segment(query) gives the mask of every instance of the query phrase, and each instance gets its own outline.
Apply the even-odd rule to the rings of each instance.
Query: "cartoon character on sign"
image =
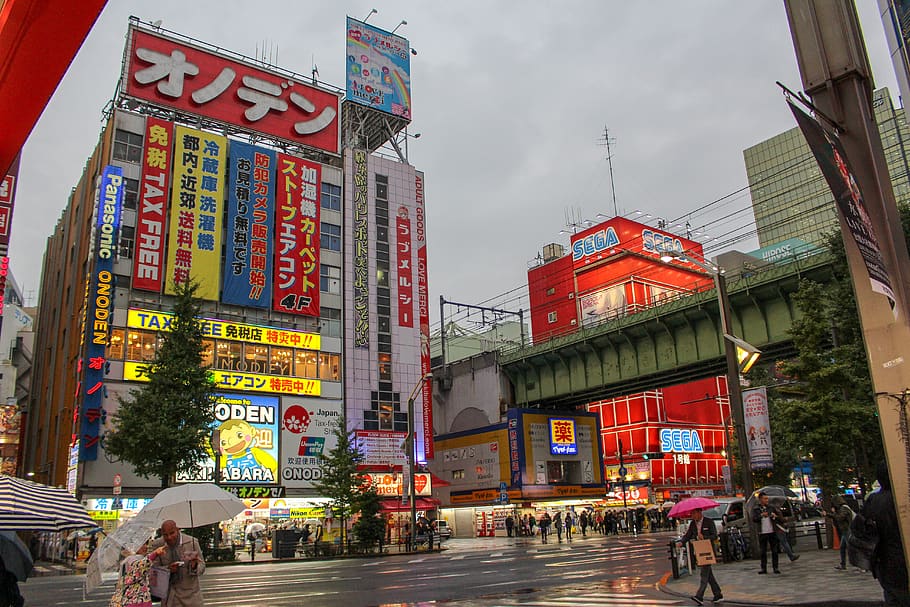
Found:
[[[228,481],[249,481],[274,482],[277,465],[275,458],[257,445],[256,431],[248,422],[241,420],[227,420],[220,425],[218,432],[220,437],[219,450],[226,459],[223,463],[224,479]]]

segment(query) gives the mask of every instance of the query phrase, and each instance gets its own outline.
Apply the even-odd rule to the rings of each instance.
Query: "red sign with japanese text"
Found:
[[[0,256],[6,256],[10,239],[15,195],[15,187],[19,169],[19,156],[17,155],[9,169],[9,173],[4,176],[0,182]]]
[[[432,372],[429,326],[430,321],[429,306],[426,240],[423,179],[422,174],[416,174],[415,179],[416,205],[416,229],[415,242],[417,246],[417,273],[421,363],[421,371],[424,376]],[[423,423],[424,437],[424,454],[427,459],[434,459],[432,400],[432,381],[424,381],[422,388]]]
[[[126,70],[125,90],[127,95],[191,113],[211,118],[333,153],[339,152],[339,95],[288,77],[248,65],[220,55],[132,27]]]
[[[173,137],[173,124],[153,117],[147,117],[143,155],[143,169],[139,197],[139,208],[135,231],[135,248],[132,288],[160,293],[163,283],[164,262],[169,172],[172,161]]]
[[[396,220],[397,262],[396,266],[398,279],[397,284],[399,327],[414,327],[413,311],[414,309],[413,300],[412,250],[411,231],[411,225],[407,207],[401,205]]]
[[[276,196],[275,235],[275,251],[273,275],[273,310],[294,314],[320,316],[320,269],[319,265],[320,249],[320,207],[318,197],[321,180],[321,164],[283,154],[278,154]]]

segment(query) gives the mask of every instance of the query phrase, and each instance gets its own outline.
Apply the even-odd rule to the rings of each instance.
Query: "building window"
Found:
[[[385,353],[378,353],[378,363],[379,379],[382,381],[392,381],[392,365],[391,354]]]
[[[388,176],[376,174],[375,179],[375,196],[377,200],[388,201]]]
[[[325,250],[337,251],[341,251],[341,227],[337,225],[325,222],[321,222],[320,243],[321,248]]]
[[[270,354],[270,369],[269,373],[273,375],[278,375],[287,376],[291,375],[291,369],[293,358],[293,350],[289,348],[273,347]]]
[[[147,331],[130,331],[127,336],[127,360],[143,362],[152,360],[155,356],[156,346],[155,334]]]
[[[317,368],[317,352],[308,350],[297,350],[295,353],[295,376],[305,378],[314,379],[318,379]]]
[[[556,323],[557,321],[557,311],[553,311],[548,314],[548,323]]]
[[[116,160],[133,163],[137,164],[141,162],[142,154],[143,136],[141,135],[117,129],[114,136],[113,158]]]
[[[215,344],[214,340],[203,340],[202,345],[203,345],[202,360],[201,366],[204,368],[208,368],[212,367],[214,360],[214,352]]]
[[[555,294],[555,287],[551,287],[547,289],[546,294],[546,295],[550,296]]]
[[[110,342],[107,349],[107,358],[110,360],[122,360],[124,352],[124,336],[125,334],[124,329],[113,329],[111,333]]]
[[[341,187],[336,185],[325,183],[321,183],[321,207],[330,210],[341,211]]]
[[[320,267],[320,287],[321,291],[331,294],[340,294],[341,290],[341,269],[338,267],[322,264]]]
[[[325,308],[321,308],[320,312],[321,334],[330,337],[341,337],[341,309]]]
[[[119,258],[124,259],[131,259],[133,253],[135,234],[135,228],[132,226],[120,226],[119,245]]]
[[[138,205],[139,189],[139,180],[128,178],[124,178],[124,189],[123,208],[128,209],[136,209]]]
[[[320,352],[318,356],[319,364],[319,377],[321,380],[340,381],[340,355]]]

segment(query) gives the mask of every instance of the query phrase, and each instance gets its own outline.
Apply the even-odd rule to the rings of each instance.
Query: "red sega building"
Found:
[[[689,239],[626,218],[616,217],[572,235],[569,253],[560,244],[545,245],[540,263],[528,271],[532,332],[535,344],[585,327],[645,310],[675,297],[712,288],[713,278],[695,265],[678,260],[668,264],[661,259],[668,251],[703,259],[703,245]],[[723,469],[726,459],[729,408],[725,377],[715,377],[679,385],[584,404],[584,408],[599,415],[606,480],[618,481],[620,441],[628,486],[650,485],[655,496],[668,498],[698,490],[720,492],[724,490]]]

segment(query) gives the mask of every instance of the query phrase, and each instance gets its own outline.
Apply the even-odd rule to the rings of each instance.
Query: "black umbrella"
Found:
[[[14,532],[6,531],[0,531],[0,556],[7,571],[13,573],[19,582],[24,582],[28,577],[33,567],[33,560],[27,547]]]

